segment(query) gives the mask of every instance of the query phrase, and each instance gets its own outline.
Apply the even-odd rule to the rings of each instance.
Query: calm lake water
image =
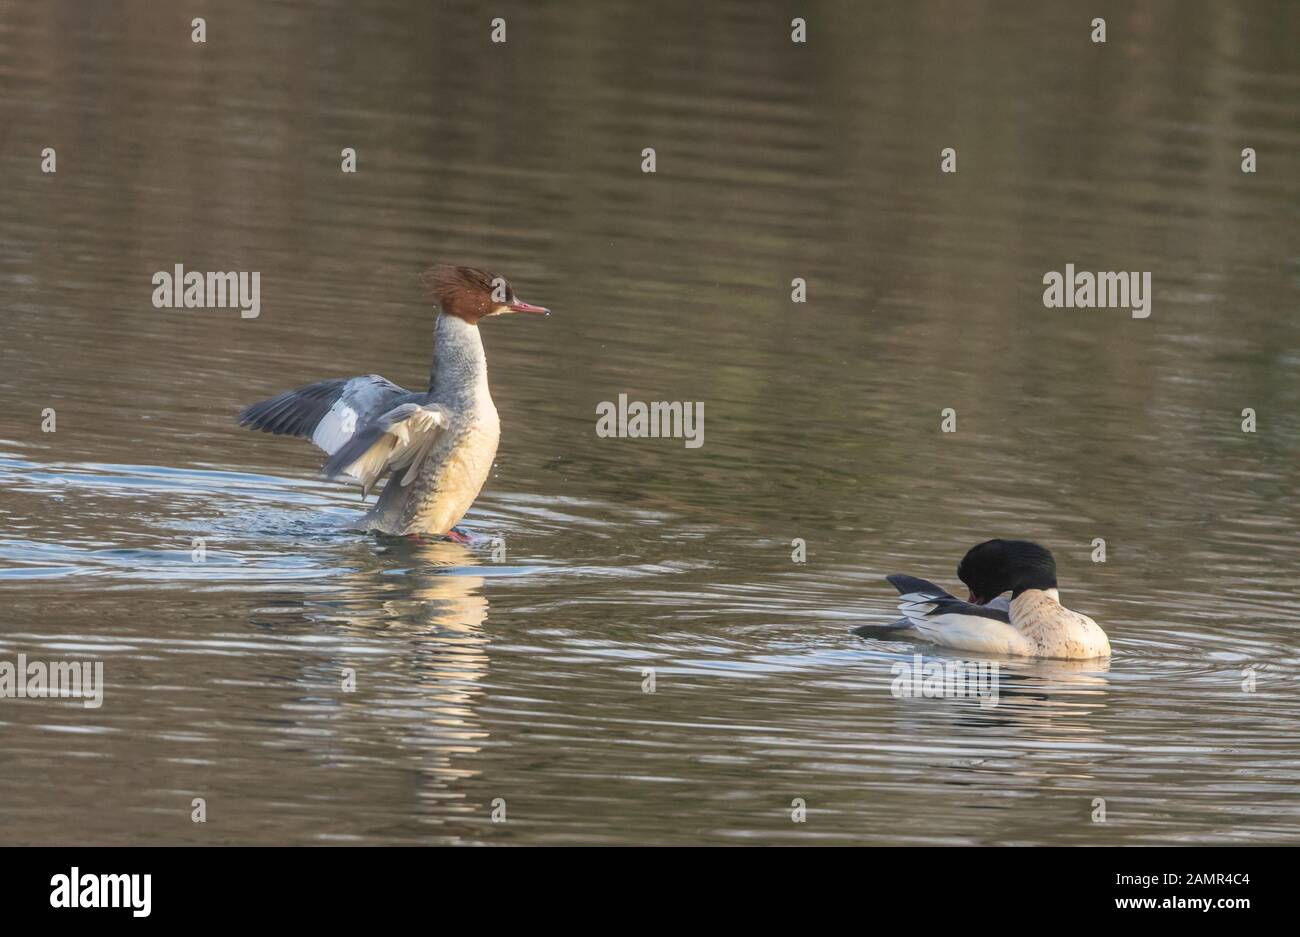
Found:
[[[105,701],[0,699],[0,841],[11,843],[984,844],[1278,843],[1300,841],[1300,592],[1300,6],[1278,2],[808,4],[808,43],[792,44],[788,3],[502,5],[509,41],[491,45],[489,16],[474,4],[231,2],[208,12],[206,44],[190,42],[192,9],[126,0],[0,4],[0,659],[103,661]],[[433,319],[416,274],[441,260],[488,265],[554,316],[483,324],[503,437],[492,479],[464,523],[480,543],[421,545],[336,530],[362,508],[356,491],[319,480],[320,454],[303,441],[249,433],[233,423],[241,406],[310,380],[374,372],[413,387],[427,376]],[[989,536],[1032,537],[1055,550],[1065,602],[1101,622],[1116,651],[1108,665],[1002,662],[1000,702],[895,697],[892,668],[919,648],[857,639],[850,628],[895,617],[888,572],[911,572],[953,587],[961,553]],[[154,309],[151,276],[175,266],[261,272],[261,312]],[[1044,309],[1042,276],[1069,263],[1087,271],[1150,271],[1155,295],[1147,320],[1118,309]],[[595,408],[618,397],[705,402],[705,444],[596,437]],[[1090,42],[1092,16],[1107,18],[1107,43]],[[340,172],[341,148],[356,148],[358,173]],[[943,148],[957,149],[957,173],[938,171]],[[792,278],[807,279],[808,302],[791,303]],[[1241,172],[1242,148],[1257,150],[1258,173]],[[40,172],[43,147],[56,149],[57,173]],[[657,173],[641,172],[643,147],[656,148]]]

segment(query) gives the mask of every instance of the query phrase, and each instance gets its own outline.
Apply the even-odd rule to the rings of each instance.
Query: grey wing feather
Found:
[[[245,408],[238,416],[239,424],[253,429],[276,434],[298,436],[310,436],[315,427],[338,399],[348,379],[334,379],[319,382],[291,390]]]
[[[864,624],[852,629],[850,633],[866,638],[890,638],[902,636],[902,632],[911,630],[913,626],[909,619],[903,618],[886,625]]]
[[[260,431],[307,438],[328,453],[334,453],[360,430],[399,403],[419,396],[377,375],[373,374],[354,378],[326,380],[294,389],[248,407],[239,414],[238,421],[241,425]]]

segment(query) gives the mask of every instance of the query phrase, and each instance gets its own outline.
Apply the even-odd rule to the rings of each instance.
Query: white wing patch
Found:
[[[311,437],[313,443],[330,455],[336,452],[351,439],[356,430],[357,414],[353,408],[340,399],[321,419]]]

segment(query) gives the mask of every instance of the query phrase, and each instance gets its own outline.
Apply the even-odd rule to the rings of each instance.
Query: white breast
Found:
[[[405,533],[444,534],[461,520],[479,494],[489,475],[495,458],[500,436],[499,421],[496,411],[489,400],[486,406],[479,406],[447,440],[446,444],[431,454],[425,477],[416,479],[404,518]]]
[[[1083,660],[1110,656],[1111,651],[1108,639],[1103,630],[1089,617],[1065,608],[1058,602],[1056,590],[1027,590],[1011,602],[1011,622],[1034,646],[1033,656],[1049,658]]]

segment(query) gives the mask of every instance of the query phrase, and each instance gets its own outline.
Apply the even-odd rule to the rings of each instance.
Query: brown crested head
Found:
[[[443,313],[455,316],[475,326],[481,318],[511,313],[549,314],[548,310],[518,300],[511,285],[506,279],[479,268],[466,266],[438,265],[423,274],[422,278]]]

